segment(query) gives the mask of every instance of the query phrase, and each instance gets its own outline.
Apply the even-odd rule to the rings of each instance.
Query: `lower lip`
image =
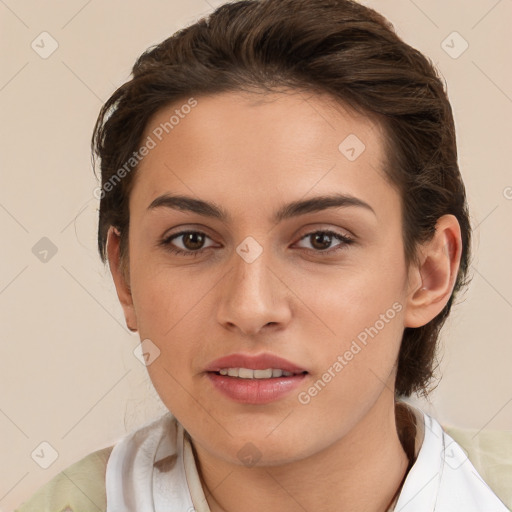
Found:
[[[266,404],[277,400],[283,397],[301,384],[307,374],[298,374],[293,376],[262,379],[247,379],[225,376],[212,372],[208,372],[208,376],[210,380],[217,389],[226,396],[237,402],[247,404]]]

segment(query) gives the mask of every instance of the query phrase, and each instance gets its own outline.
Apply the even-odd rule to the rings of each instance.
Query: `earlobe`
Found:
[[[406,311],[404,319],[404,327],[420,327],[426,324],[440,313],[450,299],[455,283],[460,263],[460,259],[462,252],[462,246],[460,226],[455,216],[448,214],[438,219],[436,226],[436,231],[432,239],[420,248],[421,257],[419,267],[412,268],[409,281],[413,283],[408,292],[406,303]]]
[[[137,323],[129,281],[122,268],[120,256],[120,233],[114,226],[110,226],[107,236],[107,253],[110,269],[116,289],[119,300],[123,309],[127,326],[130,331],[137,332]]]

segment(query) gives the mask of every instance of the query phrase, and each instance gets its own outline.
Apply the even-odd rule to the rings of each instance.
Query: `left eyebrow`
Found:
[[[335,194],[319,196],[305,200],[300,200],[291,202],[281,207],[274,215],[272,219],[275,224],[283,220],[306,214],[333,208],[348,207],[359,207],[372,212],[376,216],[374,209],[367,203],[357,197],[347,194]],[[147,209],[150,210],[162,207],[184,211],[192,212],[204,216],[217,219],[224,222],[231,222],[232,218],[230,214],[220,206],[212,202],[197,199],[190,196],[163,194],[152,201]]]

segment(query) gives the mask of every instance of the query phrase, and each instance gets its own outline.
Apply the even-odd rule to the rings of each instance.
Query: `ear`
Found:
[[[426,324],[440,313],[449,300],[454,287],[460,263],[460,259],[462,252],[462,243],[459,223],[454,215],[447,214],[437,220],[435,236],[420,248],[420,266],[412,265],[409,271],[409,287],[406,302],[404,321],[404,327],[420,327]]]
[[[127,326],[132,332],[137,332],[137,324],[135,311],[134,307],[128,278],[123,271],[120,258],[120,241],[121,239],[119,231],[114,226],[110,226],[107,235],[107,253],[110,269],[116,289],[119,300],[123,309]]]

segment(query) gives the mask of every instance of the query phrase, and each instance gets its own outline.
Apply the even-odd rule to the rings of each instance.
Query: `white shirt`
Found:
[[[200,481],[188,435],[173,415],[169,412],[129,434],[115,445],[107,463],[106,479],[107,512],[210,512]],[[415,461],[406,478],[394,508],[395,512],[508,512],[507,508],[482,479],[461,448],[442,428],[436,420],[421,411],[417,411],[424,419],[424,438]]]

